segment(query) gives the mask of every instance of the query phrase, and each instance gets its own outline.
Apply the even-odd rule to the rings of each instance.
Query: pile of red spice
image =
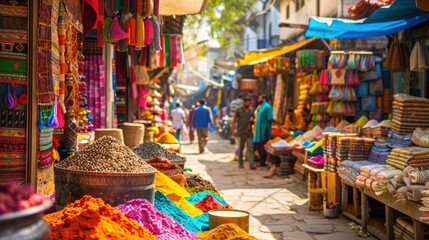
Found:
[[[195,204],[194,206],[200,209],[204,212],[207,212],[211,210],[224,209],[230,209],[230,207],[229,206],[225,206],[222,204],[211,195],[207,195],[207,196]]]

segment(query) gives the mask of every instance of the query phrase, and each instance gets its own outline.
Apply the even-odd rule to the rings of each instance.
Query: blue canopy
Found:
[[[310,17],[308,27],[305,33],[305,37],[315,37],[325,39],[340,38],[362,38],[377,37],[395,33],[412,27],[427,21],[429,21],[429,13],[420,10],[416,8],[415,1],[405,0],[397,0],[394,4],[377,9],[372,15],[365,19],[355,20],[336,18]]]

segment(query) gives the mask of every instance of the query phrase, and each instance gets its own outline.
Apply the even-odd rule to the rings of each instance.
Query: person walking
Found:
[[[255,148],[259,154],[259,160],[260,166],[267,166],[266,162],[267,158],[267,153],[264,147],[266,143],[267,143],[271,136],[272,127],[272,123],[277,123],[277,121],[273,119],[273,108],[267,101],[266,95],[260,95],[258,98],[258,107],[255,112],[255,117],[256,121],[253,128],[254,132],[253,141],[255,144]]]
[[[199,148],[199,154],[203,153],[208,141],[208,130],[213,131],[214,127],[213,118],[210,108],[204,105],[207,103],[203,99],[199,101],[200,106],[195,109],[193,113],[192,122],[192,126],[196,129],[197,133]]]
[[[191,109],[189,111],[187,122],[187,124],[189,128],[189,136],[190,144],[193,144],[193,142],[195,138],[194,133],[194,129],[192,125],[192,121],[193,115],[195,109],[195,105],[192,105]]]
[[[176,138],[180,143],[181,129],[182,131],[184,121],[186,121],[186,115],[184,111],[181,107],[182,106],[181,103],[177,103],[176,106],[176,108],[171,111],[172,124],[174,129],[176,130]]]
[[[253,135],[251,127],[253,123],[254,119],[254,110],[250,107],[251,99],[250,97],[245,97],[244,101],[242,106],[236,110],[235,115],[233,121],[233,135],[238,138],[238,144],[239,146],[238,151],[239,168],[244,168],[243,153],[245,145],[246,145],[249,164],[250,169],[256,169],[256,166],[254,162],[253,141]]]
[[[243,104],[243,94],[239,93],[237,97],[237,99],[232,100],[229,106],[229,115],[230,119],[234,119],[237,109],[239,109]],[[239,143],[238,143],[239,141],[237,137],[235,137],[235,149],[234,160],[236,160],[238,159]],[[234,137],[233,135],[232,137]],[[228,137],[229,139],[229,136]]]

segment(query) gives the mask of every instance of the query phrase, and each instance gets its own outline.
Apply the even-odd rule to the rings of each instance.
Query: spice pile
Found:
[[[147,160],[155,158],[160,158],[167,159],[171,161],[183,161],[186,159],[178,155],[170,152],[159,144],[154,142],[147,142],[139,145],[133,148],[132,151],[135,153],[140,157],[145,160]]]
[[[183,187],[185,184],[186,179],[184,173],[183,169],[177,164],[173,163],[166,159],[156,158],[155,158],[148,161],[147,162],[147,163],[158,170],[167,175],[174,181]]]
[[[258,239],[250,235],[243,230],[235,224],[229,224],[231,223],[227,224],[224,224],[217,227],[207,232],[198,233],[198,236],[200,240],[256,240]]]
[[[218,195],[208,191],[203,191],[205,192],[200,192],[192,195],[188,197],[186,197],[186,200],[190,202],[191,204],[195,204],[210,195],[211,196],[215,198],[218,202],[226,206],[227,205],[228,205],[226,201],[221,197]]]
[[[187,187],[193,190],[197,190],[194,192],[196,192],[200,189],[202,189],[202,191],[212,191],[216,193],[218,192],[215,188],[212,183],[202,178],[200,175],[196,174],[194,175],[187,175],[186,178],[186,183]]]
[[[143,226],[151,232],[156,235],[157,239],[164,240],[180,240],[185,239],[194,240],[198,239],[196,235],[184,228],[181,224],[177,223],[170,217],[166,214],[157,210],[150,202],[144,199],[133,199],[122,205],[117,206],[116,208],[123,212],[126,216],[131,218],[142,224]]]
[[[187,213],[182,209],[171,201],[169,198],[159,191],[155,191],[155,206],[158,210],[163,212],[174,219],[177,222],[183,225],[187,229],[195,233],[209,229],[208,228],[208,224],[203,226],[202,224],[203,222],[208,223],[208,221],[197,221],[198,217],[194,218]]]
[[[80,199],[68,205],[61,211],[46,215],[45,218],[49,223],[51,227],[51,238],[54,239],[126,239],[157,239],[154,235],[147,230],[140,224],[134,220],[127,217],[120,211],[103,202],[101,199],[86,195]]]
[[[56,164],[57,167],[70,170],[86,171],[105,172],[141,173],[152,173],[156,171],[156,169],[152,167],[142,160],[126,146],[111,136],[103,136],[92,144],[88,146],[74,155]]]
[[[21,187],[17,182],[12,182],[7,184],[0,184],[0,215],[14,212],[23,210],[42,204],[45,198],[43,194],[36,193],[33,187],[28,185]]]
[[[204,212],[207,212],[211,210],[224,209],[230,209],[230,207],[229,206],[225,206],[218,201],[211,195],[207,195],[206,197],[195,204],[194,206],[200,209]]]

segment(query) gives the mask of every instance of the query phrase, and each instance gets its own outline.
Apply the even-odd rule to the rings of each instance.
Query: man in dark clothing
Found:
[[[254,120],[254,112],[250,105],[251,99],[247,96],[244,101],[242,106],[236,110],[235,115],[233,121],[233,132],[234,136],[238,137],[239,151],[238,153],[239,167],[244,169],[243,152],[245,144],[247,144],[247,152],[249,163],[250,169],[257,169],[254,163],[253,140],[253,135],[252,131],[251,126]]]
[[[195,108],[192,118],[192,126],[196,129],[198,138],[199,148],[199,153],[203,153],[208,141],[208,129],[214,129],[214,126],[212,114],[210,108],[204,105],[206,104],[205,100],[201,100],[199,101],[200,105],[199,107]]]

